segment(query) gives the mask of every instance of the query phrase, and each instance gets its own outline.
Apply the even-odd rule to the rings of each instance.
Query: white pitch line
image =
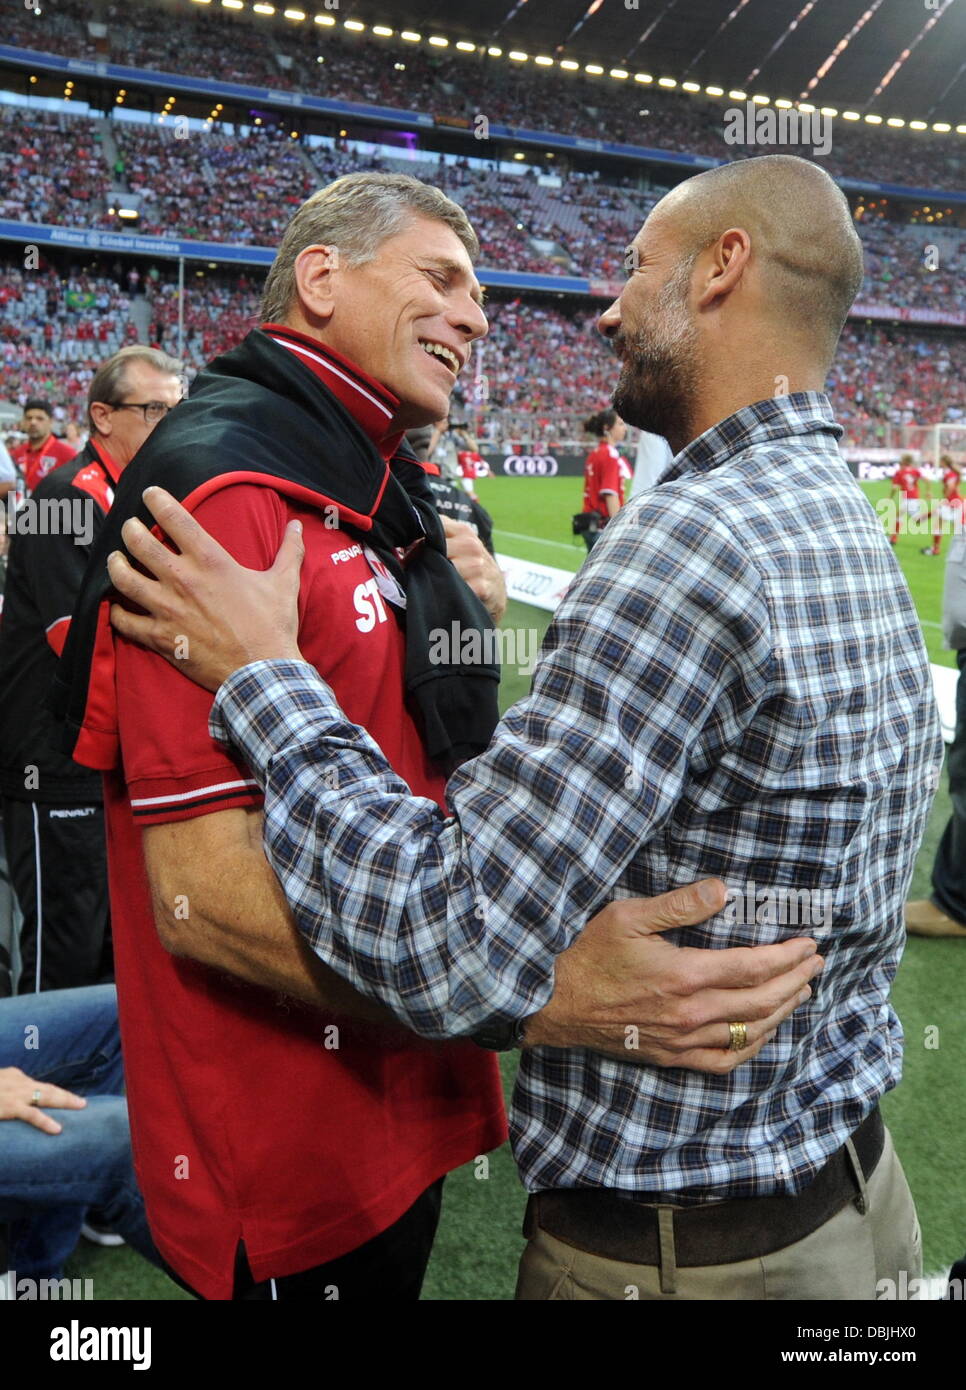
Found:
[[[556,542],[519,533],[515,533],[495,528],[496,536],[504,536],[513,539],[518,539],[529,543],[562,549],[572,552],[577,548],[573,545],[561,542]]]

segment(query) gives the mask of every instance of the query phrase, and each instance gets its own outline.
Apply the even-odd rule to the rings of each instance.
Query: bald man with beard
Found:
[[[525,1037],[511,1120],[513,1149],[529,1200],[519,1299],[875,1299],[885,1280],[918,1274],[921,1257],[916,1210],[877,1105],[901,1077],[902,1031],[888,997],[903,945],[903,903],[938,776],[942,746],[926,654],[914,606],[880,523],[839,455],[837,426],[823,388],[844,320],[862,279],[862,252],[843,194],[815,164],[771,155],[707,172],[683,183],[656,206],[633,244],[633,273],[599,324],[622,360],[614,407],[628,422],[667,437],[675,456],[655,487],[633,498],[610,524],[556,611],[529,694],[506,713],[487,750],[448,781],[448,816],[410,794],[298,652],[292,536],[274,573],[242,570],[161,493],[152,506],[182,553],[174,557],[138,524],[127,523],[125,544],[160,580],[147,579],[116,555],[109,566],[116,586],[152,616],[115,611],[117,627],[173,659],[180,633],[189,636],[192,661],[177,663],[216,694],[211,727],[242,756],[265,791],[265,847],[304,938],[323,962],[427,1038],[480,1032],[492,1047]],[[716,1075],[639,1063],[629,1033],[626,1060],[564,1045],[527,1023],[552,994],[554,955],[580,940],[581,923],[610,898],[658,894],[708,874],[726,881],[728,905],[708,921],[673,933],[678,946],[749,947],[811,932],[827,962],[812,994],[746,1067]],[[719,1046],[741,1048],[745,1024],[736,1018]]]

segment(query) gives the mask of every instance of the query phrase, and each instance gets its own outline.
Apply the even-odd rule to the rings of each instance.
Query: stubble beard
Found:
[[[687,294],[692,265],[684,263],[664,287],[657,300],[658,323],[631,335],[620,329],[614,344],[622,353],[622,370],[613,398],[614,409],[627,423],[666,438],[675,455],[694,438],[698,376],[697,363],[697,330],[687,311]]]

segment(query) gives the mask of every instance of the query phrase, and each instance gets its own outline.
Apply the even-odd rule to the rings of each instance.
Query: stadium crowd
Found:
[[[65,424],[69,417],[80,423],[83,417],[82,404],[97,365],[126,343],[136,340],[136,327],[129,317],[130,299],[122,286],[126,278],[119,262],[116,278],[73,269],[63,278],[52,267],[25,270],[20,263],[0,263],[0,397],[22,404],[26,398],[40,394],[56,402],[56,418]]]
[[[838,419],[848,428],[867,422],[898,425],[915,424],[923,425],[962,420],[966,414],[966,339],[949,334],[921,336],[899,329],[863,326],[851,322],[843,332],[827,387]]]
[[[259,286],[242,272],[236,278],[212,277],[190,283],[185,296],[184,329],[184,349],[180,355],[187,366],[196,370],[212,357],[239,342],[258,322]],[[177,351],[176,331],[178,319],[178,285],[170,280],[148,288],[148,297],[151,307],[151,342],[173,353]]]
[[[101,136],[91,120],[3,105],[0,109],[0,216],[10,219],[80,226],[102,225],[109,188],[109,173],[100,146]]]
[[[294,91],[472,119],[478,114],[515,129],[541,130],[726,159],[742,149],[724,142],[724,112],[732,103],[640,85],[617,86],[610,78],[568,74],[563,85],[559,73],[461,54],[444,54],[317,29],[310,36],[281,17],[256,24],[213,9],[200,16],[188,0],[178,0],[172,21],[160,26],[154,14],[129,3],[108,6],[106,38],[94,41],[87,28],[88,9],[82,0],[46,0],[41,14],[25,9],[6,17],[6,42],[76,57],[111,60],[129,65]],[[835,123],[832,151],[820,161],[833,175],[939,189],[963,187],[966,157],[958,135],[855,128],[840,120]]]
[[[177,354],[178,286],[171,272],[153,265],[141,276],[119,260],[105,272],[71,268],[62,276],[50,266],[30,272],[11,260],[0,264],[0,397],[20,403],[39,392],[56,403],[58,422],[82,421],[84,395],[98,363],[138,335],[130,314],[133,295],[145,295],[150,313],[150,343]],[[616,363],[595,330],[597,311],[571,311],[517,298],[491,296],[488,307],[491,330],[482,350],[483,412],[487,438],[500,439],[523,429],[566,434],[569,421],[607,404],[613,387]],[[853,320],[844,331],[829,383],[833,405],[846,428],[924,425],[966,417],[966,340],[946,332],[925,333],[910,327],[880,327]],[[235,345],[257,321],[262,278],[256,271],[232,274],[190,271],[185,298],[183,359],[192,373],[211,357]],[[464,379],[464,411],[474,412],[476,405],[469,375]]]
[[[861,299],[911,308],[926,308],[938,311],[962,312],[962,283],[966,260],[966,236],[948,235],[941,240],[931,236],[922,237],[911,229],[881,222],[857,227],[862,238],[865,263],[865,279]]]
[[[174,128],[115,119],[110,128],[117,154],[110,174],[97,124],[86,118],[21,111],[0,107],[0,167],[7,176],[0,197],[0,215],[24,221],[50,221],[108,228],[120,225],[111,211],[110,181],[141,197],[140,232],[240,244],[273,245],[294,208],[315,188],[353,169],[393,169],[412,173],[443,188],[465,208],[480,235],[483,264],[551,275],[570,274],[614,281],[622,274],[625,247],[663,190],[644,191],[581,172],[541,174],[536,165],[521,166],[520,175],[470,166],[468,162],[377,157],[343,140],[336,146],[295,146],[284,128],[265,126],[235,136],[218,129],[179,138]],[[866,281],[859,301],[903,308],[954,309],[966,253],[966,239],[950,229],[934,232],[882,218],[857,224],[866,250]],[[930,244],[938,248],[931,258],[924,254]]]
[[[266,129],[231,138],[219,130],[180,140],[174,130],[114,122],[114,135],[123,166],[121,175],[142,198],[140,228],[144,233],[273,246],[297,206],[313,191],[317,183],[282,131]]]

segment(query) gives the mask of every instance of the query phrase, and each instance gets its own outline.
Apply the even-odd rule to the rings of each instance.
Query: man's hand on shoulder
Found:
[[[298,601],[300,570],[304,552],[300,522],[289,522],[274,564],[263,572],[240,565],[169,493],[157,487],[146,490],[145,500],[156,520],[181,553],[166,548],[139,520],[129,518],[121,532],[129,552],[149,573],[138,573],[120,551],[110,555],[107,568],[116,591],[145,611],[135,614],[116,602],[111,609],[111,621],[117,632],[166,658],[173,666],[198,684],[214,692],[238,668],[257,660],[302,658],[298,646]]]
[[[576,941],[556,959],[554,994],[548,1004],[526,1023],[525,1047],[585,1047],[625,1061],[724,1074],[755,1056],[774,1035],[780,1023],[812,994],[808,983],[824,966],[813,940],[800,938],[769,946],[712,950],[676,947],[660,938],[663,930],[702,922],[725,907],[726,891],[720,880],[708,879],[651,899],[616,899],[592,919]],[[730,1050],[732,1022],[745,1024],[747,1044],[738,1051]]]

